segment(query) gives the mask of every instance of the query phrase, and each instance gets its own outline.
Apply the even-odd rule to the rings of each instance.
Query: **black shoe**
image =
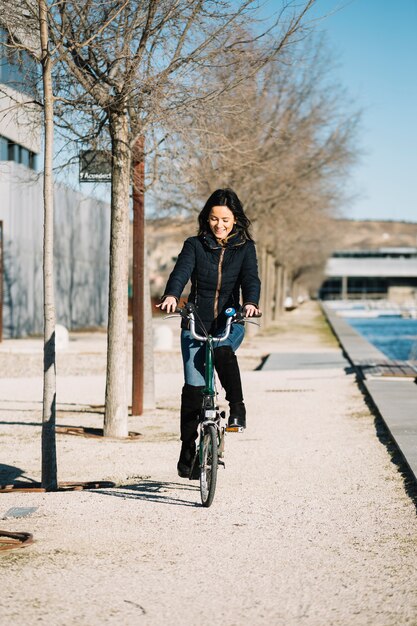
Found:
[[[196,463],[194,465],[192,473],[191,471],[191,467],[180,462],[178,462],[177,467],[178,475],[182,478],[187,478],[191,480],[198,480],[200,477],[200,472],[199,463],[196,459]]]
[[[179,461],[177,465],[177,469],[178,475],[182,478],[189,478],[191,467],[180,462]]]
[[[246,429],[246,411],[245,406],[243,402],[237,402],[235,403],[230,403],[230,415],[227,428],[230,429],[236,429],[239,431]]]
[[[191,471],[192,466],[195,456],[196,449],[195,442],[193,442],[189,444],[182,443],[181,451],[179,460],[177,466],[178,475],[182,478],[188,478],[193,480],[198,479],[200,475],[198,458],[197,458],[193,468],[192,474]]]

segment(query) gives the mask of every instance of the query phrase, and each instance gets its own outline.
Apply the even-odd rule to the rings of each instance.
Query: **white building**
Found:
[[[3,335],[14,337],[42,332],[43,326],[42,264],[43,226],[42,174],[38,171],[41,140],[41,121],[39,104],[26,104],[33,97],[28,93],[31,82],[27,80],[27,73],[37,71],[30,56],[23,52],[17,52],[0,45],[0,216],[3,244],[3,300],[2,305]],[[55,185],[55,273],[57,322],[71,328],[102,325],[107,323],[107,310],[110,209],[108,204],[82,194],[63,185]],[[0,28],[0,42],[7,42],[7,33]]]
[[[336,252],[328,259],[325,270],[326,279],[321,288],[320,297],[324,299],[369,298],[387,298],[391,300],[400,302],[417,298],[417,248],[409,247],[386,247],[373,250],[348,250]]]

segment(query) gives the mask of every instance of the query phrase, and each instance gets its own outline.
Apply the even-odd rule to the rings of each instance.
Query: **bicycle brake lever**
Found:
[[[243,320],[246,323],[250,323],[258,326],[259,328],[260,326],[260,324],[256,322],[254,322],[254,321],[247,318],[243,318],[242,322]]]

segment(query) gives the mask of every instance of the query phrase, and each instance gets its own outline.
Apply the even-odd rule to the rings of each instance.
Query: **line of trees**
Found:
[[[331,61],[322,40],[308,32],[304,37],[277,57],[272,59],[256,74],[241,82],[231,93],[212,100],[208,106],[187,113],[187,120],[177,119],[170,137],[169,158],[161,161],[155,201],[160,210],[178,206],[185,215],[198,210],[213,188],[228,186],[234,188],[242,199],[254,225],[263,284],[262,303],[265,325],[281,314],[285,297],[304,295],[314,291],[320,283],[324,263],[337,238],[334,218],[344,197],[344,187],[349,170],[358,157],[356,138],[360,114],[356,111],[348,111],[351,107],[342,89],[330,80]],[[218,86],[227,81],[234,70],[225,60],[224,66],[214,68],[204,79]],[[250,68],[251,55],[256,44],[252,44],[248,53],[239,59],[239,65]]]

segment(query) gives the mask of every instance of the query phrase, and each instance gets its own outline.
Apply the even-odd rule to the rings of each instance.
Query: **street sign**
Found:
[[[79,152],[79,182],[111,182],[111,155],[109,152],[102,150],[85,150]]]

